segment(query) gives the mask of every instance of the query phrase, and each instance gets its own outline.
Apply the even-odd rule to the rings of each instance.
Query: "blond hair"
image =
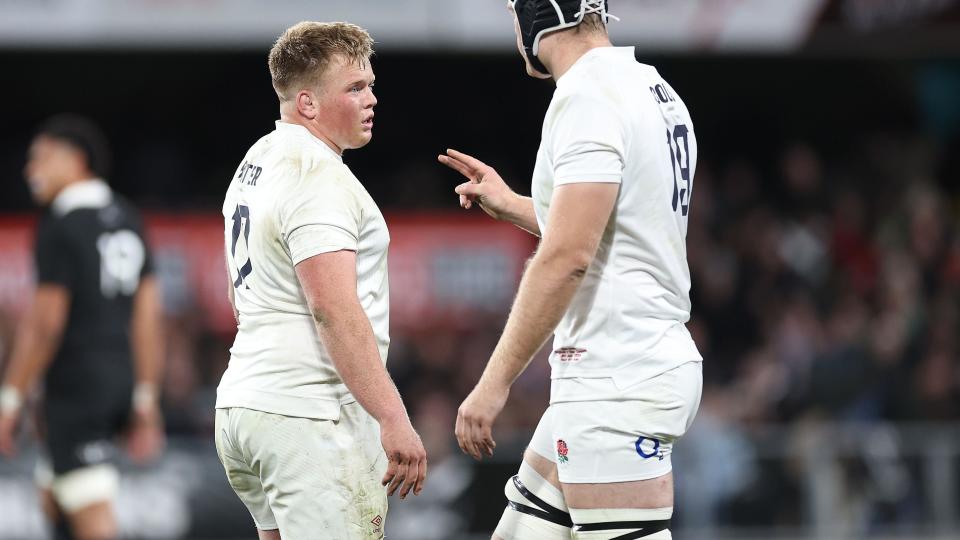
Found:
[[[277,39],[270,51],[268,61],[273,86],[282,102],[292,98],[291,92],[307,87],[319,87],[322,76],[335,55],[341,55],[347,60],[366,65],[373,53],[373,40],[367,31],[354,24],[342,22],[329,23],[305,21],[290,27]]]

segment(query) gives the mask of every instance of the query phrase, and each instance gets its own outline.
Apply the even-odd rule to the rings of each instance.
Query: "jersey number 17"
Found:
[[[234,288],[239,288],[242,283],[246,286],[244,282],[252,271],[253,267],[249,255],[250,212],[247,206],[238,204],[232,217],[233,221],[232,232],[231,253],[234,265],[238,273],[237,277],[233,283]],[[242,235],[243,243],[243,252],[240,257],[245,257],[243,264],[239,264],[237,256],[237,247]]]

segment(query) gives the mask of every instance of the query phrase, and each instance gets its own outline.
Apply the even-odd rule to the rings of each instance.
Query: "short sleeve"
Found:
[[[127,217],[130,227],[137,236],[141,242],[143,247],[143,263],[141,267],[140,276],[141,279],[151,275],[155,272],[155,264],[150,243],[146,233],[144,221],[142,216],[137,208],[124,199],[120,204]]]
[[[144,278],[155,273],[155,265],[151,245],[149,241],[144,227],[141,222],[136,231],[142,241],[144,249],[144,262],[139,277]]]
[[[36,278],[38,284],[53,284],[62,285],[69,288],[73,285],[73,270],[77,265],[72,259],[72,254],[65,234],[60,223],[50,216],[41,222],[37,232],[34,251],[35,259]]]
[[[564,98],[558,105],[550,138],[550,149],[553,157],[555,185],[574,183],[621,183],[624,166],[625,146],[622,120],[613,106],[597,98],[581,94],[574,94]]]
[[[333,177],[309,179],[301,184],[303,190],[284,199],[280,204],[279,212],[281,237],[287,246],[294,266],[305,259],[319,254],[343,250],[358,251],[361,216],[361,206],[356,194],[347,184],[349,178]]]

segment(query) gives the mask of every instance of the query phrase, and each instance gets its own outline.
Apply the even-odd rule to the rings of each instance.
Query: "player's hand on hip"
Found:
[[[488,215],[501,221],[508,214],[517,196],[509,187],[492,167],[471,156],[449,148],[445,155],[438,156],[439,162],[462,174],[468,181],[457,186],[454,190],[459,196],[460,206],[469,210],[476,202]]]
[[[455,432],[461,450],[478,460],[482,459],[483,455],[492,456],[496,444],[492,436],[492,427],[495,420],[504,407],[509,394],[509,387],[481,381],[468,396],[458,409]]]
[[[10,458],[16,456],[16,429],[19,417],[19,411],[12,411],[0,414],[0,455]]]
[[[408,418],[405,416],[400,419],[381,423],[381,442],[388,460],[388,468],[382,480],[382,484],[387,486],[387,494],[391,496],[399,491],[400,498],[404,499],[412,489],[414,495],[420,495],[425,482],[427,471],[427,456],[420,437],[413,428]]]

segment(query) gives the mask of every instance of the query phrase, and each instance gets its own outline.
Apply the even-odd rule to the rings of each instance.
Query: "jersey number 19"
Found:
[[[145,260],[145,250],[143,242],[137,234],[130,230],[118,230],[120,231],[102,233],[98,238],[97,245],[101,260],[100,281],[101,293],[107,298],[114,298],[118,294],[129,296],[134,294],[138,287],[141,273]]]
[[[667,130],[667,142],[670,154],[673,172],[674,186],[672,201],[672,207],[675,212],[679,207],[683,216],[688,216],[690,195],[692,190],[692,185],[690,175],[689,130],[685,124],[674,125],[673,131]],[[678,168],[680,173],[680,179],[676,178]]]

